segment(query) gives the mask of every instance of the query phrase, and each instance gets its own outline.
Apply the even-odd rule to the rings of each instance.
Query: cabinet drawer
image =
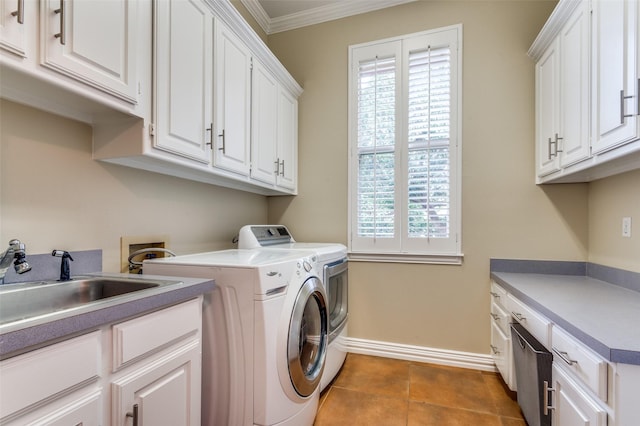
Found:
[[[144,355],[152,352],[186,336],[197,332],[201,326],[201,297],[175,306],[128,321],[113,326],[113,343],[114,371],[124,364]]]
[[[499,286],[496,282],[492,280],[491,283],[491,288],[490,293],[492,302],[497,304],[499,306],[505,311],[507,307],[507,294],[506,290]]]
[[[8,416],[45,399],[54,397],[59,393],[70,389],[98,378],[101,370],[101,345],[100,332],[95,332],[66,341],[0,362],[0,392],[2,399],[0,406],[0,419],[4,419]]]
[[[554,357],[554,361],[562,365],[568,370],[574,373],[576,377],[587,385],[602,401],[607,401],[607,365],[606,361],[562,330],[555,326],[552,331],[552,350]]]
[[[507,297],[508,311],[516,321],[524,327],[541,343],[547,348],[550,348],[551,329],[552,323],[546,318],[542,316],[517,299],[510,294]]]
[[[496,324],[501,330],[505,335],[510,336],[509,324],[511,319],[511,315],[507,311],[503,309],[497,304],[495,302],[491,304],[491,312],[492,322]]]

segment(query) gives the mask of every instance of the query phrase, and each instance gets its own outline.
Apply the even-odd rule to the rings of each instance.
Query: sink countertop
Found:
[[[212,291],[215,286],[214,281],[203,279],[168,277],[153,275],[140,275],[100,273],[91,275],[116,278],[148,279],[175,281],[177,283],[160,288],[154,288],[126,294],[117,297],[118,303],[114,304],[109,303],[83,306],[79,309],[72,309],[67,312],[61,311],[46,321],[42,321],[37,318],[10,323],[3,326],[4,331],[0,332],[0,360],[76,335],[97,329],[106,324],[115,322],[197,297],[202,294]]]
[[[545,316],[610,362],[640,365],[640,328],[637,323],[640,318],[640,292],[585,275],[542,273],[527,273],[491,271],[491,276],[498,284],[504,287],[507,291]],[[632,279],[636,280],[636,275],[632,275]]]

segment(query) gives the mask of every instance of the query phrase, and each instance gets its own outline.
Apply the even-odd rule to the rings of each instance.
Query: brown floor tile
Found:
[[[435,405],[419,402],[411,401],[409,407],[408,421],[407,426],[503,426],[498,416],[491,414]]]
[[[333,383],[332,388],[342,388],[356,391],[379,394],[394,397],[407,399],[409,395],[409,367],[410,363],[408,361],[354,354],[348,354],[344,364],[338,376]]]
[[[498,414],[494,399],[490,393],[482,375],[479,371],[426,364],[413,363],[410,369],[410,400],[429,403],[447,407],[459,408],[493,414]]]
[[[373,425],[398,426],[403,426],[407,425],[408,401],[404,399],[393,398],[369,393],[365,393],[336,387],[332,387],[328,393],[322,407],[315,419],[314,426],[369,426]]]
[[[483,374],[482,377],[487,386],[496,406],[497,411],[496,413],[501,416],[511,417],[519,419],[522,419],[522,414],[519,406],[516,400],[512,399],[511,393],[506,386],[499,375],[495,374]]]
[[[517,419],[506,417],[501,417],[502,425],[503,426],[527,426],[526,422],[522,419]]]
[[[315,426],[366,426],[424,425],[429,426],[527,426],[515,399],[515,394],[509,390],[497,373],[420,363],[348,353],[346,361],[338,375],[321,395]]]

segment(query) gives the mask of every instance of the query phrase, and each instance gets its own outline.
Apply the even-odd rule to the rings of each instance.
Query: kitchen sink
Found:
[[[46,282],[0,285],[0,324],[5,324],[25,319],[42,316],[83,306],[88,306],[134,293],[176,283],[172,281],[103,277],[82,277],[63,282]]]

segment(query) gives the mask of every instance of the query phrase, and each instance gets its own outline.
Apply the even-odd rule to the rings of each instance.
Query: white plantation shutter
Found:
[[[461,25],[383,41],[350,47],[350,148],[349,247],[352,258],[391,261],[434,261],[459,264],[461,257],[460,230],[460,142],[459,138],[460,108],[460,53]]]
[[[450,204],[449,130],[450,124],[450,50],[448,46],[433,49],[429,45],[426,49],[409,53],[408,107],[408,237],[413,238],[448,238],[450,234],[449,220]]]
[[[357,232],[360,237],[385,238],[393,238],[395,234],[395,122],[396,57],[386,57],[365,61],[359,64],[358,75],[358,113],[357,117],[358,133],[357,145],[359,160],[358,171]]]

